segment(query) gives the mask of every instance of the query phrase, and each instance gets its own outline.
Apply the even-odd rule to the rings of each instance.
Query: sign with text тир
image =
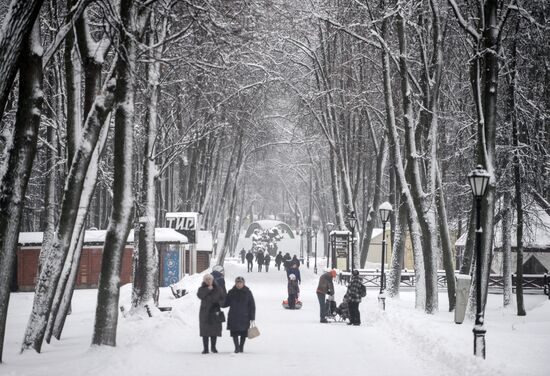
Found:
[[[168,228],[171,228],[184,235],[188,238],[188,242],[191,244],[197,244],[198,218],[198,212],[174,212],[172,213],[166,213],[166,223]]]

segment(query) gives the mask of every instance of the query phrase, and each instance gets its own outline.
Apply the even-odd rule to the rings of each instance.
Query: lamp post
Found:
[[[317,274],[317,238],[318,230],[317,226],[314,226],[313,228],[313,232],[315,240],[314,251],[314,258],[315,256],[314,263],[314,273]]]
[[[378,299],[381,306],[384,311],[385,309],[385,278],[384,267],[386,248],[386,241],[385,232],[386,224],[393,210],[391,204],[386,201],[379,206],[379,212],[381,220],[383,224],[383,235],[382,246],[381,265],[380,286],[380,290]]]
[[[300,229],[299,233],[300,237],[300,262],[302,265],[304,260],[303,253],[303,237],[304,233],[303,229]]]
[[[331,222],[327,222],[325,226],[328,234],[328,245],[329,245],[328,249],[326,267],[328,268],[332,265],[328,262],[332,260],[332,243],[330,235],[334,227],[334,224]]]
[[[485,358],[486,353],[485,338],[486,329],[484,327],[484,310],[482,304],[481,279],[482,279],[482,259],[481,236],[482,232],[481,221],[481,207],[482,199],[486,191],[490,177],[489,173],[484,169],[482,165],[478,165],[475,169],[468,174],[468,180],[474,197],[476,201],[476,231],[475,235],[476,265],[475,275],[476,289],[476,317],[473,331],[474,335],[474,356]]]
[[[312,228],[310,227],[308,227],[306,231],[307,240],[307,260],[306,265],[309,270],[310,255],[311,251],[311,244],[312,232]]]
[[[353,210],[349,212],[348,217],[348,225],[351,231],[351,271],[355,270],[355,230],[357,226],[357,222],[358,222],[354,212]]]
[[[331,232],[334,227],[334,223],[330,222],[327,222],[326,227],[327,227],[328,237],[328,246],[327,263],[326,267],[329,268],[334,264],[334,259],[332,243],[332,239],[330,235]]]

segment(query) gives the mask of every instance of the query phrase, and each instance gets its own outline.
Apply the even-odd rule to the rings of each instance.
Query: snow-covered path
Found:
[[[198,310],[200,302],[195,294],[203,275],[187,276],[183,282],[191,293],[176,301],[167,288],[161,290],[161,305],[173,306],[173,313],[160,313],[154,318],[120,318],[116,347],[90,348],[97,290],[76,290],[73,302],[73,314],[68,318],[63,339],[44,346],[42,355],[27,351],[19,356],[18,351],[32,302],[32,293],[13,293],[10,304],[3,363],[0,367],[1,375],[175,375],[233,375],[237,376],[300,375],[424,375],[470,375],[483,376],[506,375],[547,375],[546,351],[550,346],[550,301],[543,295],[526,296],[528,317],[519,318],[499,307],[500,295],[490,295],[487,312],[487,360],[483,361],[472,356],[472,323],[467,321],[462,325],[453,324],[453,314],[444,311],[447,303],[444,292],[440,292],[440,312],[429,316],[413,309],[413,291],[403,291],[401,298],[388,301],[385,313],[378,308],[376,289],[369,289],[367,297],[360,306],[363,324],[359,327],[348,326],[343,323],[319,324],[318,304],[315,292],[318,278],[310,269],[302,267],[301,299],[304,303],[302,310],[290,311],[282,308],[281,303],[286,296],[286,273],[272,268],[269,273],[246,272],[246,266],[230,259],[226,264],[226,280],[229,288],[237,275],[244,276],[256,299],[257,311],[256,321],[262,336],[246,342],[244,354],[234,354],[231,338],[226,330],[218,341],[218,354],[201,355],[202,346],[198,331]],[[121,304],[128,307],[131,287],[127,284],[121,290]],[[346,289],[336,284],[336,298],[339,303]]]

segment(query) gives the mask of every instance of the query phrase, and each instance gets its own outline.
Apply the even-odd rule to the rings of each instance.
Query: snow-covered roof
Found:
[[[532,199],[529,195],[525,194],[523,198],[524,206],[524,218],[523,241],[523,246],[527,249],[550,249],[550,215]],[[502,221],[498,221],[495,225],[494,236],[494,247],[498,249],[502,247]],[[511,247],[514,248],[517,246],[517,233],[516,229],[517,223],[514,215],[511,226]],[[464,247],[466,243],[467,235],[467,231],[455,242],[455,246]],[[502,198],[496,202],[496,213],[502,205]]]
[[[157,243],[164,242],[183,243],[187,243],[188,241],[187,237],[170,228],[155,228],[155,240]],[[30,245],[41,245],[43,241],[43,232],[20,232],[18,244],[21,246]],[[85,233],[84,244],[104,244],[107,230],[86,230]],[[134,243],[134,231],[131,230],[126,243]]]

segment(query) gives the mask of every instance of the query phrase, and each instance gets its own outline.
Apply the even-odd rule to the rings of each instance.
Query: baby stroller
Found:
[[[349,319],[349,314],[348,301],[345,295],[341,304],[337,306],[333,296],[329,296],[326,301],[327,307],[327,319],[330,319],[336,322],[342,322]]]

